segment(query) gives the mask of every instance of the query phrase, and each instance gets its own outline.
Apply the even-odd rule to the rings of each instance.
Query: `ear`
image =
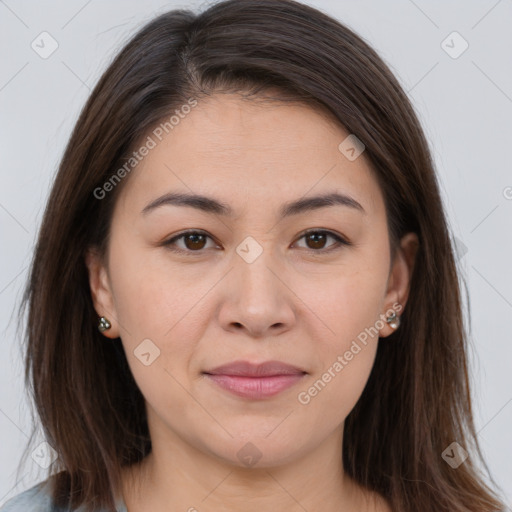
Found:
[[[98,250],[94,248],[91,248],[86,251],[85,261],[88,272],[92,299],[94,307],[99,317],[104,316],[108,319],[111,324],[111,328],[102,332],[103,335],[113,339],[119,337],[119,324],[117,321],[117,315],[110,282],[107,269]]]
[[[396,251],[395,258],[393,262],[388,281],[388,286],[384,302],[387,311],[383,312],[384,319],[394,311],[398,317],[402,314],[408,299],[410,287],[410,282],[416,258],[417,251],[419,246],[419,241],[416,233],[410,232],[401,239],[400,244]],[[396,330],[385,321],[385,325],[380,331],[380,337],[386,337]]]

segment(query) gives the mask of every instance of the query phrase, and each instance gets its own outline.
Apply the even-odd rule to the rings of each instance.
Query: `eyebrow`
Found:
[[[156,209],[165,205],[184,206],[191,207],[207,213],[225,216],[234,216],[234,211],[228,204],[213,198],[197,194],[181,193],[167,193],[149,203],[141,212],[144,215]],[[345,206],[366,214],[365,210],[361,204],[353,198],[347,195],[335,192],[312,196],[285,203],[280,209],[278,217],[283,218],[326,207],[335,206]]]

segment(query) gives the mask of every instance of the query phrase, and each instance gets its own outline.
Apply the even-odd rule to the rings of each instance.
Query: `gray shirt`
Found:
[[[46,485],[47,481],[43,481],[22,492],[10,499],[0,508],[0,512],[70,512],[69,508],[56,507],[49,493]],[[117,512],[127,512],[124,502],[121,499],[116,505]],[[82,512],[85,508],[79,507],[75,512]],[[98,509],[97,512],[107,512],[103,509]]]

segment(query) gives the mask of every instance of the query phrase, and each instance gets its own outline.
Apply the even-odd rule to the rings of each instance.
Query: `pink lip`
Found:
[[[273,396],[292,386],[300,380],[306,373],[304,370],[278,361],[270,361],[260,364],[255,364],[245,361],[237,361],[216,368],[203,373],[210,379],[218,385],[236,395],[246,398],[258,399]]]

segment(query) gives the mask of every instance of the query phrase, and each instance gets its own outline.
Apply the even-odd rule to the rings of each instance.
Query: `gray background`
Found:
[[[473,390],[478,437],[492,473],[512,503],[512,443],[510,435],[512,420],[511,334],[512,302],[512,179],[510,153],[512,142],[512,0],[458,1],[395,0],[391,2],[312,0],[308,2],[339,19],[369,42],[387,62],[409,95],[423,124],[433,152],[452,231],[458,240],[460,273],[468,283],[472,324],[471,355]],[[64,0],[48,2],[0,0],[1,65],[0,70],[0,240],[0,323],[2,348],[0,362],[0,504],[40,480],[45,473],[31,460],[17,481],[15,472],[29,432],[30,416],[23,383],[23,370],[15,317],[48,191],[66,141],[88,94],[115,52],[137,28],[157,14],[176,7],[200,8],[206,4],[202,2]],[[60,46],[45,60],[30,45],[44,30],[51,34]],[[470,44],[467,50],[455,59],[444,50],[459,53],[463,42],[451,36],[442,47],[442,42],[455,30]]]

